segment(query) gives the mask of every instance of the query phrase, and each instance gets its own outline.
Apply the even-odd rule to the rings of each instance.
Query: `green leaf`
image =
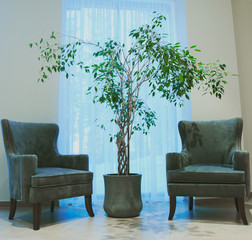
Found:
[[[105,98],[103,95],[99,98],[99,102],[102,103],[104,103],[106,99]]]
[[[220,64],[219,67],[223,70],[225,70],[226,66],[225,64]]]
[[[54,36],[54,32],[53,31],[50,37],[52,39],[56,39],[55,34]]]
[[[137,32],[133,34],[133,38],[134,37],[137,39],[139,36],[139,32]]]
[[[52,72],[51,68],[47,66],[47,68],[48,72],[52,73]]]

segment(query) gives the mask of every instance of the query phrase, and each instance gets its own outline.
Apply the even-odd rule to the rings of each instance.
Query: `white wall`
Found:
[[[37,82],[39,67],[40,66],[37,60],[38,52],[28,47],[30,42],[40,39],[42,33],[46,33],[50,34],[53,30],[60,32],[61,28],[61,0],[5,0],[0,0],[0,96],[0,119],[5,118],[14,120],[40,122],[57,122],[58,96],[58,76],[52,77],[49,82],[43,84]],[[8,194],[8,180],[7,167],[3,145],[2,138],[0,136],[0,201],[5,201],[9,199]]]
[[[252,40],[252,0],[232,0],[232,5],[233,13],[236,44],[237,55],[238,65],[240,84],[241,102],[242,110],[242,116],[244,120],[244,148],[250,152],[251,163],[250,165],[252,174],[252,109],[251,105],[252,101],[252,96],[251,92],[252,88],[252,76],[251,72],[252,68],[252,44],[251,46]],[[251,187],[252,185],[252,176],[251,178]]]
[[[187,22],[188,46],[195,45],[203,51],[197,56],[204,62],[212,62],[218,60],[227,64],[227,70],[233,73],[238,73],[236,55],[235,41],[234,32],[232,12],[231,1],[229,0],[186,0],[186,14]],[[191,97],[192,111],[192,120],[222,119],[241,116],[241,110],[239,84],[239,79],[236,77],[232,77],[227,79],[229,82],[225,89],[225,94],[222,100],[219,100],[213,96],[207,95],[202,96],[202,93],[193,90]]]

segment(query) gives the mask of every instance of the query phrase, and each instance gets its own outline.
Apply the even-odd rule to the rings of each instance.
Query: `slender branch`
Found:
[[[131,126],[129,134],[129,141],[131,138],[132,134],[134,125],[134,121],[136,112],[134,111],[131,112],[132,115]],[[135,106],[139,98],[139,95],[140,89],[138,89],[137,94],[135,97],[136,99],[134,102],[134,104]]]

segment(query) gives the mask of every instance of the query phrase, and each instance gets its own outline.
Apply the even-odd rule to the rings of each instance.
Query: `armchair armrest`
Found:
[[[59,155],[57,156],[57,160],[59,167],[75,169],[80,170],[84,170],[88,171],[89,169],[89,158],[87,154],[81,154],[77,155]]]
[[[16,155],[12,154],[14,155],[9,155],[9,162],[8,166],[9,174],[9,183],[10,197],[15,198],[13,199],[21,200],[25,202],[29,202],[29,196],[31,184],[31,176],[35,174],[36,174],[37,168],[38,160],[36,155]]]
[[[235,151],[233,154],[232,158],[233,166],[234,170],[241,170],[245,172],[245,176],[246,192],[247,196],[249,196],[250,192],[250,164],[249,153],[246,151]]]
[[[167,153],[166,156],[166,169],[167,171],[172,170],[179,169],[184,167],[188,165],[188,156],[184,153],[177,153],[173,152],[175,153]]]

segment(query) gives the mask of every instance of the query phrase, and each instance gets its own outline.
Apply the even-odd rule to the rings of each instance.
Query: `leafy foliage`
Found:
[[[139,97],[141,87],[147,83],[149,87],[149,94],[153,97],[157,95],[176,105],[182,106],[184,98],[189,99],[189,94],[192,88],[196,86],[205,93],[209,93],[220,99],[224,93],[225,77],[229,74],[225,71],[226,65],[218,62],[205,64],[197,61],[197,58],[190,54],[193,52],[201,52],[194,46],[187,48],[182,48],[179,42],[174,44],[165,42],[165,34],[161,34],[157,30],[162,27],[162,22],[166,20],[163,15],[157,14],[152,20],[151,26],[147,24],[131,31],[129,35],[133,43],[128,50],[125,45],[113,40],[108,40],[102,45],[83,41],[78,39],[72,43],[63,46],[58,42],[54,32],[46,42],[42,37],[39,42],[31,43],[29,47],[37,46],[40,51],[40,57],[37,59],[42,62],[39,81],[43,82],[48,79],[48,76],[54,72],[65,72],[67,80],[70,74],[66,67],[77,66],[83,71],[92,74],[94,79],[93,85],[88,88],[88,93],[94,92],[95,96],[92,102],[105,104],[114,114],[112,120],[118,127],[118,132],[110,140],[116,139],[116,143],[118,147],[118,174],[129,174],[127,150],[132,134],[136,131],[141,131],[145,134],[147,134],[151,126],[155,126],[156,115],[154,111],[147,107]],[[97,51],[93,52],[93,56],[103,60],[90,66],[85,66],[84,62],[77,60],[76,55],[79,46],[88,46],[91,45],[97,47]],[[137,115],[141,122],[134,123]],[[126,136],[130,140],[126,143]]]

